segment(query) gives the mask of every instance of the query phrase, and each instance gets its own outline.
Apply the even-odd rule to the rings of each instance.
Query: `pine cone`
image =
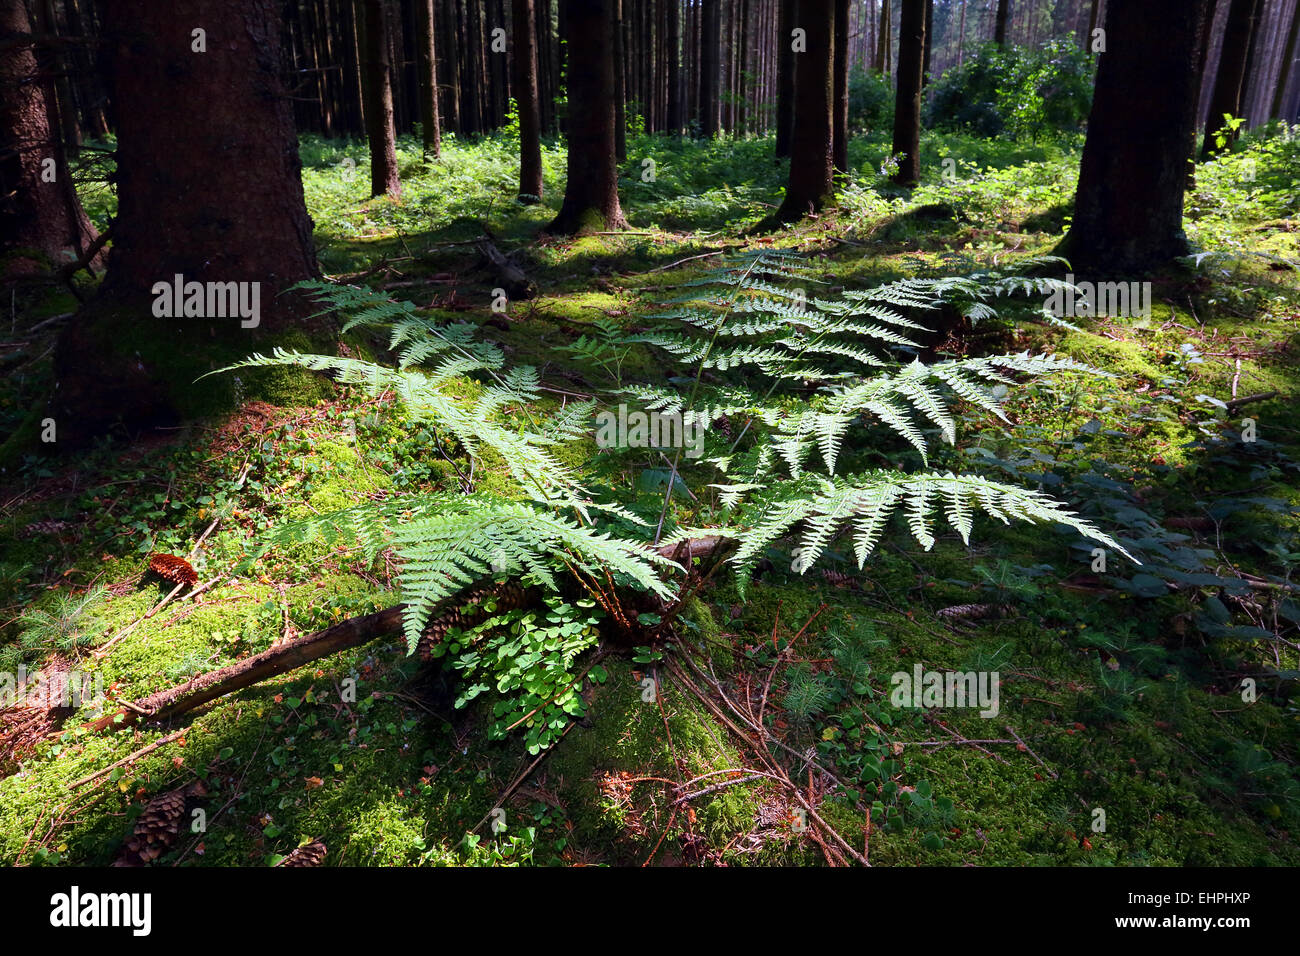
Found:
[[[473,627],[491,615],[482,609],[482,601],[489,596],[496,598],[496,609],[493,613],[521,608],[527,605],[532,598],[528,591],[514,582],[484,584],[472,589],[456,607],[441,615],[427,625],[418,645],[421,658],[426,661],[431,659],[432,648],[442,641],[448,630],[454,627],[464,629]]]
[[[319,840],[309,844],[298,847],[276,865],[280,867],[290,867],[294,868],[319,866],[324,860],[327,850],[325,844]]]
[[[121,867],[140,866],[151,863],[173,846],[178,839],[188,804],[192,799],[206,795],[208,791],[199,780],[188,785],[159,795],[152,799],[137,822],[132,834],[112,865]]]
[[[163,578],[175,584],[186,584],[192,586],[198,581],[197,573],[187,560],[170,554],[156,554],[151,556],[149,563],[150,569]]]

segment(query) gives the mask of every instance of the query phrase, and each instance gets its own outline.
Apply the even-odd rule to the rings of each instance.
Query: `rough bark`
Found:
[[[1182,222],[1188,143],[1196,122],[1197,94],[1196,58],[1209,0],[1110,0],[1106,14],[1107,51],[1101,55],[1081,168],[1071,229],[1057,251],[1070,260],[1077,274],[1108,274],[1117,279],[1155,267],[1188,252]]]
[[[794,128],[792,142],[790,176],[785,198],[774,217],[781,222],[794,222],[811,212],[820,210],[833,190],[832,132],[833,56],[833,0],[802,0],[799,13],[800,26],[807,31],[807,51],[798,55]]]
[[[666,124],[667,130],[675,135],[681,132],[683,125],[682,92],[681,87],[681,65],[679,48],[681,41],[681,15],[680,0],[668,0],[666,12],[667,19],[666,42],[667,69],[666,74],[667,91]]]
[[[568,79],[568,145],[567,178],[564,199],[559,213],[546,229],[550,234],[563,235],[623,228],[626,224],[619,202],[615,136],[614,71],[612,32],[613,21],[610,0],[583,0],[566,4]]]
[[[309,308],[280,293],[295,282],[318,275],[289,100],[282,85],[280,4],[274,0],[175,0],[167,4],[142,4],[134,0],[104,0],[104,40],[109,49],[117,123],[117,208],[106,275],[97,296],[65,330],[54,355],[56,387],[50,405],[61,447],[95,439],[119,421],[132,428],[151,423],[172,423],[214,386],[190,384],[224,357],[252,352],[260,339],[298,325]],[[258,283],[259,325],[247,328],[239,316],[158,317],[152,309],[156,282],[170,283],[178,273],[187,282]],[[205,29],[206,52],[194,52],[194,29]]]
[[[531,203],[539,202],[543,194],[543,172],[540,145],[540,123],[538,81],[538,63],[535,32],[532,28],[534,13],[532,0],[512,0],[514,92],[518,109],[520,133],[520,177],[519,196],[521,201]]]
[[[918,182],[920,175],[920,120],[923,54],[925,42],[925,12],[926,0],[902,0],[896,102],[893,132],[893,155],[899,158],[899,165],[893,181],[901,185],[912,186]]]

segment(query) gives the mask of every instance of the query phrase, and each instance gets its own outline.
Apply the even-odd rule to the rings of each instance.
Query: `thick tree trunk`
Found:
[[[1110,274],[1116,279],[1160,265],[1188,251],[1182,223],[1188,142],[1196,122],[1197,100],[1196,58],[1209,0],[1110,0],[1106,15],[1107,50],[1100,57],[1095,93],[1082,160],[1072,228],[1057,250],[1071,262],[1077,274]]]
[[[848,168],[849,48],[849,9],[851,0],[834,0],[833,49],[833,166],[836,171],[847,174]]]
[[[364,16],[364,70],[368,141],[370,146],[371,196],[401,196],[401,187],[396,158],[394,108],[390,67],[388,11],[385,0],[362,0]]]
[[[543,194],[543,172],[540,145],[540,123],[538,93],[538,65],[535,34],[532,26],[534,19],[533,0],[512,0],[513,40],[514,93],[518,107],[520,134],[520,179],[519,196],[521,201],[531,203],[539,202]]]
[[[777,94],[775,155],[779,158],[789,157],[794,123],[795,74],[798,56],[793,49],[792,31],[798,26],[797,17],[798,0],[779,0],[780,6],[777,58]]]
[[[899,168],[892,180],[900,185],[913,186],[920,180],[920,118],[923,54],[925,43],[925,7],[928,0],[902,0],[896,100],[893,134],[893,155],[899,158]]]
[[[1010,0],[998,0],[996,11],[995,20],[994,43],[1003,48],[1006,44],[1010,7]]]
[[[619,202],[615,136],[613,22],[610,0],[572,0],[565,4],[568,54],[568,156],[565,194],[561,209],[546,231],[553,234],[564,235],[624,228],[626,224]]]
[[[797,221],[811,211],[820,210],[833,191],[833,107],[833,40],[834,0],[802,0],[799,14],[800,26],[807,31],[807,51],[798,55],[794,128],[789,182],[784,201],[774,217],[781,222]]]
[[[297,324],[308,309],[280,292],[296,282],[318,275],[289,99],[282,86],[280,3],[275,0],[196,0],[146,5],[134,0],[104,0],[104,38],[111,51],[114,105],[117,116],[117,211],[105,279],[95,300],[67,327],[55,353],[56,388],[50,407],[61,446],[101,437],[116,420],[133,427],[150,422],[173,423],[218,386],[192,384],[196,376],[255,348],[258,339]],[[168,317],[158,308],[172,297],[155,293],[155,284],[172,285],[178,275],[186,283],[243,284],[245,304],[259,303],[256,317],[230,313],[230,286],[215,312],[201,301],[198,310]],[[207,52],[196,52],[198,28]]]
[[[419,84],[423,148],[426,156],[439,157],[441,145],[436,39],[435,0],[415,0],[419,21],[418,43],[419,57]]]
[[[1258,0],[1231,0],[1226,29],[1207,121],[1201,156],[1206,159],[1216,151],[1215,136],[1225,125],[1224,115],[1235,117],[1240,115],[1246,75],[1246,68]]]
[[[29,250],[39,258],[13,258],[4,265],[4,272],[43,271],[49,266],[60,266],[78,257],[97,235],[76,199],[75,190],[56,131],[51,128],[48,98],[51,84],[37,82],[38,66],[32,42],[32,27],[22,0],[0,0],[0,40],[12,45],[0,59],[0,253]]]
[[[722,33],[721,28],[722,0],[707,0],[703,7],[703,28],[701,34],[701,64],[700,87],[701,116],[700,120],[701,132],[706,137],[715,137],[722,127],[721,102],[721,51]]]

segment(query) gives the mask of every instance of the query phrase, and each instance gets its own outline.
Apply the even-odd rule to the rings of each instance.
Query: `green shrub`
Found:
[[[1086,121],[1091,105],[1092,57],[1070,41],[1054,40],[1039,50],[1017,47],[1000,48],[988,44],[962,66],[948,71],[936,82],[924,116],[928,127],[958,131],[966,130],[987,138],[1007,133],[1016,138],[1027,136],[1037,139],[1044,132],[1077,131]]]

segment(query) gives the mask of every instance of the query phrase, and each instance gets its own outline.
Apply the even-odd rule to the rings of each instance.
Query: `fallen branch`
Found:
[[[486,237],[477,242],[476,247],[486,260],[493,270],[496,278],[511,300],[524,300],[534,298],[537,293],[536,285]]]

